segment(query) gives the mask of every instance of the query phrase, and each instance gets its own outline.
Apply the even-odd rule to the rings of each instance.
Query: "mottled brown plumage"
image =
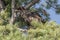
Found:
[[[20,14],[19,14],[21,18],[25,21],[28,26],[32,26],[31,23],[32,19],[33,20],[40,22],[41,22],[42,18],[39,14],[40,13],[32,12],[28,10],[23,7],[20,7],[16,10],[18,10],[17,13],[20,9]],[[21,20],[21,19],[20,18],[20,20]]]

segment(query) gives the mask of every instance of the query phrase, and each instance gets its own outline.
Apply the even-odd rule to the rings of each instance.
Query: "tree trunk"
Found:
[[[0,0],[0,13],[4,8],[4,6],[2,0]]]
[[[12,14],[11,18],[9,22],[11,24],[13,24],[15,20],[16,15],[15,12],[15,0],[12,0],[11,6]]]

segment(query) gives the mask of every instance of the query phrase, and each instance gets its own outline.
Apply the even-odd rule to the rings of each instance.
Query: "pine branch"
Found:
[[[25,6],[25,9],[28,9],[32,6],[40,1],[41,0],[33,0],[32,2],[28,3],[29,4]]]

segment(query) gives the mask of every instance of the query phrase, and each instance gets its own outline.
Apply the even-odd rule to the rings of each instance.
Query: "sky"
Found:
[[[54,9],[52,8],[49,10],[48,11],[50,15],[51,20],[57,21],[55,22],[59,24],[60,24],[60,15],[58,13],[57,15],[55,11],[54,13]],[[60,0],[58,0],[58,4],[60,4]]]
[[[53,8],[52,8],[48,10],[47,8],[47,11],[50,15],[50,21],[54,21],[58,24],[60,24],[60,15],[58,13],[57,15]],[[36,8],[40,7],[41,6],[39,5],[43,2],[44,3],[44,0],[41,0],[43,1],[41,2],[39,2],[41,3],[35,6],[37,7]],[[58,0],[58,4],[60,4],[60,0]]]
[[[50,19],[54,21],[56,21],[56,23],[60,24],[60,15],[55,13],[53,8],[49,10],[48,11],[50,15]]]

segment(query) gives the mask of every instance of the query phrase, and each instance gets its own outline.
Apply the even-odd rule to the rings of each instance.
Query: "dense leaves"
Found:
[[[60,26],[58,25],[53,21],[51,22],[48,23],[48,22],[44,24],[39,24],[41,25],[36,24],[33,26],[37,26],[36,29],[32,29],[32,28],[27,31],[27,33],[21,32],[19,28],[18,30],[18,27],[15,25],[11,25],[9,24],[5,26],[3,25],[4,26],[0,26],[0,40],[60,40],[60,33],[59,29],[60,31]]]

